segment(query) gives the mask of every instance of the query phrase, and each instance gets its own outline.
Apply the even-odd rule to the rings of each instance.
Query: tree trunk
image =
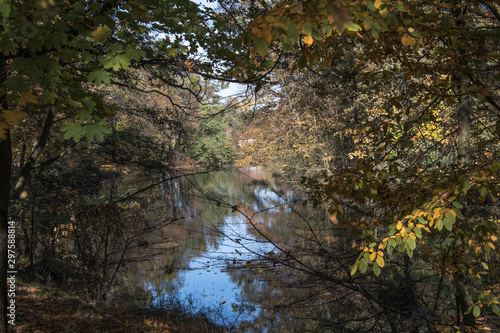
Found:
[[[471,118],[471,104],[469,95],[460,97],[460,104],[457,111],[459,132],[457,151],[457,158],[460,167],[465,167],[469,164],[470,156],[470,146],[469,142],[470,138]],[[472,311],[466,313],[469,308],[474,304],[467,285],[465,276],[462,272],[458,271],[454,276],[455,295],[462,312],[464,326],[469,327],[475,327],[476,323],[475,318]],[[457,251],[461,252],[462,242],[460,239],[457,243]]]
[[[460,273],[454,275],[454,280],[456,298],[460,307],[462,313],[464,326],[469,327],[474,327],[476,324],[475,317],[472,311],[466,314],[465,312],[474,304],[467,285],[464,275]]]

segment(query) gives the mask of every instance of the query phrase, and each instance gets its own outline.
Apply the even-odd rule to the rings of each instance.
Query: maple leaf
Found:
[[[37,97],[34,95],[29,91],[28,91],[24,93],[23,93],[21,97],[19,99],[19,104],[22,106],[28,104],[38,104]]]
[[[112,30],[106,25],[102,25],[104,26],[100,26],[95,30],[91,33],[91,34],[94,40],[94,42],[102,42],[106,41],[109,37],[109,32]]]
[[[109,84],[110,83],[110,79],[107,72],[103,70],[96,70],[92,72],[91,72],[88,77],[89,81],[93,83],[97,86],[101,85],[103,83]]]
[[[14,125],[19,123],[19,119],[25,116],[25,114],[23,111],[16,109],[12,109],[14,110],[5,110],[1,113],[1,117],[2,117],[4,122],[8,124],[12,124]]]

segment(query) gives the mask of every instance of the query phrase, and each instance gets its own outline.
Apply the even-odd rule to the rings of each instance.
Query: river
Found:
[[[286,247],[299,243],[305,211],[302,206],[303,198],[279,186],[270,172],[260,168],[249,168],[244,170],[224,170],[178,178],[174,181],[164,183],[156,195],[155,209],[162,212],[157,214],[158,218],[175,220],[147,237],[149,246],[140,254],[155,252],[148,260],[128,262],[126,266],[128,279],[152,294],[154,306],[167,306],[173,303],[181,304],[194,311],[203,310],[219,323],[242,332],[268,332],[299,331],[305,320],[297,320],[290,310],[289,304],[306,295],[297,286],[300,276],[282,266],[286,261]],[[308,223],[316,217],[308,215]]]

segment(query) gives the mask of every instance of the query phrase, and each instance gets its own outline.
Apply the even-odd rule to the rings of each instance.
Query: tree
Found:
[[[228,123],[225,115],[221,113],[222,107],[209,105],[200,105],[199,122],[199,127],[196,132],[193,139],[195,143],[192,149],[192,154],[200,164],[209,164],[211,165],[232,162],[234,155],[234,150],[227,135]]]
[[[476,327],[475,318],[489,309],[499,315],[498,284],[487,277],[496,274],[491,258],[498,245],[498,204],[500,159],[498,141],[499,131],[498,68],[499,52],[498,43],[499,9],[496,3],[485,1],[340,1],[332,2],[319,0],[303,2],[281,1],[252,22],[242,39],[253,46],[252,61],[257,64],[281,60],[274,58],[267,60],[270,48],[279,45],[284,52],[299,50],[299,55],[290,68],[292,72],[310,66],[318,70],[331,65],[334,59],[354,57],[361,71],[361,77],[379,99],[385,100],[378,108],[371,110],[371,123],[365,134],[372,146],[370,155],[351,168],[305,180],[314,206],[325,203],[334,217],[355,232],[360,254],[351,267],[351,274],[364,273],[371,267],[378,277],[388,261],[387,256],[399,251],[410,258],[424,246],[432,268],[454,285],[455,296],[466,327]],[[435,289],[436,307],[429,306],[427,310],[433,318],[436,314],[442,283]],[[481,284],[482,292],[472,295],[469,290],[473,280]],[[359,214],[343,214],[347,206],[356,207]],[[459,315],[454,324],[461,324]],[[437,319],[430,326],[441,324]]]
[[[9,196],[17,200],[22,193],[25,182],[35,168],[55,124],[59,124],[66,137],[78,141],[84,136],[88,142],[102,139],[110,130],[104,119],[113,113],[114,107],[105,101],[103,95],[90,88],[111,84],[149,92],[162,93],[157,89],[144,90],[139,78],[131,76],[129,70],[141,68],[158,84],[186,88],[186,82],[177,80],[175,73],[194,71],[203,74],[217,75],[217,62],[229,53],[230,46],[224,38],[215,38],[217,31],[224,29],[224,23],[210,9],[202,8],[190,1],[138,1],[134,0],[116,1],[75,1],[29,0],[0,2],[0,13],[3,27],[0,31],[1,68],[0,87],[0,103],[2,108],[0,118],[0,243],[0,281],[6,281],[7,263],[7,240]],[[11,193],[11,153],[10,126],[19,122],[21,118],[40,114],[45,116],[45,124],[35,147],[22,169]],[[2,323],[0,331],[6,331],[6,283],[0,283],[0,319]],[[200,47],[206,50],[218,50],[208,53],[213,64],[204,63],[201,59],[189,59],[189,55],[196,56]]]

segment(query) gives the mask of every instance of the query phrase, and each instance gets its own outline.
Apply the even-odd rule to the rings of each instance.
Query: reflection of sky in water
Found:
[[[198,222],[202,219],[219,226],[219,230],[209,229],[195,231],[217,235],[214,241],[207,242],[207,249],[200,251],[192,252],[179,241],[179,251],[192,254],[189,262],[176,263],[173,268],[182,269],[162,276],[160,281],[156,280],[157,285],[148,282],[146,288],[152,292],[158,303],[172,299],[177,300],[195,310],[206,308],[216,311],[214,317],[219,323],[235,325],[242,321],[251,321],[261,314],[259,307],[244,299],[245,293],[261,293],[266,282],[258,281],[256,277],[243,269],[237,274],[227,270],[227,264],[241,264],[248,260],[259,258],[255,253],[267,253],[275,249],[272,245],[254,237],[257,233],[243,215],[237,212],[217,216],[215,204],[204,206],[204,210],[199,211],[187,204],[183,204],[182,196],[174,196],[173,204],[175,208],[189,216],[183,223],[189,223],[195,215]],[[270,227],[281,214],[289,214],[293,211],[287,206],[282,198],[271,189],[251,182],[247,176],[242,183],[243,176],[226,173],[223,178],[234,177],[232,182],[215,183],[218,188],[216,192],[227,193],[229,202],[244,206],[250,210],[249,214],[260,212],[253,217],[253,222],[259,228],[264,222]],[[173,194],[180,190],[178,183],[168,184]],[[293,193],[287,193],[283,196],[289,200],[293,198]],[[253,178],[264,178],[258,173],[253,173]]]
[[[162,290],[171,292],[170,297],[174,296],[180,301],[197,309],[206,307],[219,310],[221,315],[217,320],[221,322],[234,324],[241,320],[247,321],[257,318],[260,312],[257,306],[248,306],[242,298],[242,288],[244,284],[233,281],[230,275],[225,271],[227,262],[247,260],[256,258],[255,252],[261,253],[271,251],[273,246],[258,240],[247,231],[249,226],[243,216],[238,213],[233,213],[225,218],[224,226],[221,231],[225,236],[221,236],[217,243],[209,248],[202,256],[192,258],[189,264],[189,269],[179,272],[172,281],[167,283]],[[248,283],[260,284],[265,282],[255,281],[250,276]],[[163,298],[152,290],[153,286],[148,286],[155,297]],[[237,238],[239,243],[234,242]]]

